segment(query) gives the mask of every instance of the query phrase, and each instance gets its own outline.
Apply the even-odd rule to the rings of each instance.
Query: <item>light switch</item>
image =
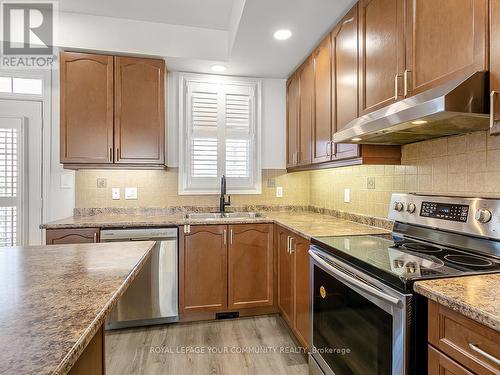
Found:
[[[125,190],[125,199],[128,200],[132,200],[137,199],[137,188],[135,187],[126,187]]]
[[[344,191],[344,203],[350,203],[350,190],[349,188],[345,188]]]
[[[112,188],[112,199],[115,200],[120,200],[120,188]]]
[[[283,187],[276,187],[276,197],[283,197]]]

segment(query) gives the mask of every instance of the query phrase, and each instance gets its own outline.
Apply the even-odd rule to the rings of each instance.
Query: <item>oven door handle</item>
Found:
[[[394,297],[384,293],[364,282],[358,279],[352,277],[342,272],[334,267],[317,255],[316,255],[314,251],[310,250],[309,249],[309,253],[313,260],[319,264],[333,274],[346,283],[356,286],[364,291],[400,308],[403,306],[402,301]]]

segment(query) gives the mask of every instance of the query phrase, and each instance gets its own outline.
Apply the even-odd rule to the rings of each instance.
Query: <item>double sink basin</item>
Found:
[[[189,213],[185,215],[185,219],[202,220],[211,221],[209,220],[228,219],[234,219],[255,218],[259,218],[263,216],[261,213],[255,212],[228,212],[224,213],[219,212],[215,213]]]

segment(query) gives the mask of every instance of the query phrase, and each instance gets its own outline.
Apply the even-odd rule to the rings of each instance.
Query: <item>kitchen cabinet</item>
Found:
[[[490,95],[491,103],[490,134],[495,135],[500,135],[500,107],[499,103],[500,81],[500,0],[490,0],[490,35],[489,33],[490,41]]]
[[[131,169],[142,168],[155,169],[164,168],[165,122],[165,65],[163,60],[67,52],[62,52],[60,56],[61,84],[61,153],[60,157],[64,167],[69,169],[92,168],[126,168]]]
[[[100,241],[100,237],[99,236],[100,232],[99,228],[74,228],[69,229],[46,229],[46,244],[49,245],[67,244],[90,243],[96,243]]]
[[[309,270],[309,257],[308,252],[310,243],[308,239],[303,238],[280,226],[277,226],[276,233],[277,240],[276,245],[278,257],[278,308],[282,316],[289,326],[301,344],[307,348],[310,344],[310,293]]]
[[[115,163],[126,164],[164,164],[165,127],[165,106],[164,87],[165,65],[163,60],[115,56],[115,132],[114,136],[115,146]]]
[[[264,309],[274,306],[274,233],[272,224],[238,224],[236,225],[193,225],[181,227],[179,242],[179,302],[181,314],[213,312],[228,312],[251,310],[257,313],[259,308]]]
[[[298,162],[297,157],[298,153],[299,125],[299,77],[294,73],[287,81],[287,151],[287,167],[292,167],[296,166]]]
[[[407,0],[406,35],[406,53],[405,96],[411,96],[458,78],[464,78],[476,72],[488,69],[488,40],[487,36],[488,18],[488,0],[447,0],[443,1],[421,0]]]
[[[113,164],[113,56],[81,53],[62,52],[60,56],[60,158],[62,164]]]
[[[299,139],[298,158],[297,156],[298,165],[307,165],[312,163],[312,149],[311,145],[312,139],[312,130],[314,122],[314,70],[313,61],[310,57],[298,71],[299,81]]]
[[[332,121],[332,104],[331,95],[332,91],[331,87],[332,83],[331,70],[331,46],[330,35],[321,42],[317,50],[313,53],[314,71],[314,102],[315,120],[313,126],[312,157],[314,163],[322,162],[331,160]]]
[[[359,34],[358,43],[360,55],[359,64],[359,114],[363,115],[391,104],[399,100],[399,89],[404,68],[404,9],[404,0],[360,0],[358,4],[359,8]]]
[[[227,308],[227,225],[201,225],[199,226],[190,226],[189,233],[185,233],[180,229],[179,254],[179,305],[181,313],[196,311],[219,311]]]
[[[273,262],[273,224],[240,224],[238,225],[229,225],[228,270],[228,308],[233,309],[251,307],[269,306],[273,304],[273,279],[274,275]]]
[[[500,374],[500,367],[498,363],[500,356],[500,348],[498,344],[500,340],[500,333],[433,301],[428,300],[428,327],[429,355],[428,359],[430,375],[446,373],[459,374]]]

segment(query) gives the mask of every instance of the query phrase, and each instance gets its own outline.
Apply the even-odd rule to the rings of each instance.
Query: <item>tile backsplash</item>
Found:
[[[491,137],[482,131],[469,134],[426,141],[404,146],[402,150],[402,165],[394,166],[358,166],[291,173],[287,174],[285,170],[263,170],[262,195],[233,195],[232,200],[234,205],[306,205],[382,217],[386,217],[390,197],[393,192],[414,192],[438,194],[474,196],[491,196],[500,198],[500,137]],[[177,194],[177,183],[178,169],[173,168],[163,171],[80,170],[76,174],[76,208],[109,207],[162,207],[186,205],[213,206],[218,205],[218,196],[181,196]],[[138,200],[124,200],[124,187],[138,187]],[[112,187],[119,187],[121,191],[121,200],[111,200],[111,191]],[[344,203],[344,189],[350,189],[350,203]],[[284,195],[280,198],[276,197],[276,186],[283,187]],[[97,179],[106,179],[106,187],[97,187]]]

